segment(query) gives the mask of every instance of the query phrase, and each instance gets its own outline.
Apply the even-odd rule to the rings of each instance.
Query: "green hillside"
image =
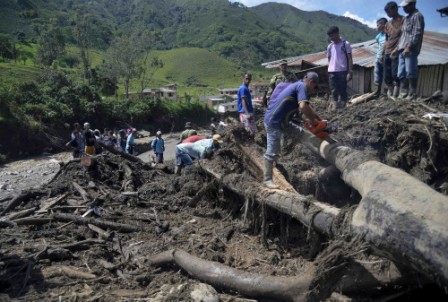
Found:
[[[304,12],[286,4],[270,3],[251,8],[224,0],[154,0],[150,1],[132,0],[98,0],[94,1],[82,0],[0,0],[0,33],[6,33],[13,37],[35,41],[41,32],[51,25],[58,27],[66,37],[67,43],[78,43],[74,33],[79,22],[85,21],[87,25],[89,45],[101,49],[107,49],[115,36],[132,31],[147,31],[159,33],[160,38],[151,46],[155,49],[162,50],[184,47],[206,48],[217,52],[222,56],[235,60],[244,66],[256,66],[265,61],[277,59],[281,57],[300,55],[307,52],[320,50],[326,43],[326,29],[331,25],[338,25],[349,40],[355,42],[370,39],[374,32],[356,21],[322,12]]]
[[[253,10],[258,16],[267,20],[280,30],[292,35],[296,36],[301,40],[305,41],[311,45],[313,49],[318,50],[325,49],[328,43],[326,32],[330,26],[338,26],[343,37],[353,43],[365,41],[373,38],[376,34],[375,30],[352,19],[340,16],[333,15],[323,11],[305,12],[287,4],[271,3],[266,3],[253,8]]]

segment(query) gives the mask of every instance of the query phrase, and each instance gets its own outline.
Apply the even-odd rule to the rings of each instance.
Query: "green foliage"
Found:
[[[40,64],[47,66],[52,65],[54,60],[58,59],[65,51],[65,37],[58,26],[54,26],[56,27],[52,27],[47,31],[43,32],[38,41],[38,47],[36,55],[36,61]]]
[[[248,8],[243,5],[225,0],[154,0],[150,1],[124,0],[113,1],[105,0],[88,1],[84,0],[27,0],[25,4],[20,1],[2,1],[0,12],[0,32],[12,35],[21,34],[21,39],[36,40],[42,35],[42,29],[52,24],[57,25],[66,41],[80,46],[85,45],[103,50],[109,48],[115,38],[131,31],[141,33],[145,31],[160,32],[160,38],[151,42],[151,48],[160,50],[184,47],[209,48],[235,61],[244,68],[257,66],[263,62],[289,56],[301,55],[305,52],[322,50],[327,44],[326,31],[330,25],[338,25],[345,38],[354,43],[372,38],[374,31],[349,18],[335,16],[321,11],[315,12],[304,12],[286,4],[270,3]]]

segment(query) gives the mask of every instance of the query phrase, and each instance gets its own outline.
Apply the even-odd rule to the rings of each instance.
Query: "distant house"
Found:
[[[448,34],[437,33],[426,31],[424,35],[422,50],[418,58],[418,80],[417,95],[424,97],[430,96],[437,90],[448,91]],[[348,83],[349,93],[354,94],[362,94],[373,91],[374,71],[375,58],[378,46],[375,40],[370,40],[365,42],[353,44],[353,80]],[[318,87],[328,87],[328,76],[327,71],[328,61],[326,51],[288,58],[288,66],[295,71],[299,78],[302,78],[305,73],[310,70],[316,71],[321,77],[321,83]],[[280,60],[264,63],[263,64],[267,68],[277,68]]]
[[[129,95],[130,98],[136,98],[140,96],[148,97],[149,98],[161,99],[162,100],[167,99],[173,101],[177,101],[178,96],[177,95],[176,85],[170,85],[169,87],[155,88],[145,88],[141,93],[137,92],[130,92]]]
[[[229,102],[221,104],[218,106],[218,110],[216,110],[220,113],[222,113],[237,112],[238,110],[237,101],[231,101],[233,102]]]
[[[220,94],[223,95],[236,96],[238,92],[238,88],[227,88],[225,89],[220,89]]]
[[[200,99],[206,103],[208,107],[212,109],[217,111],[219,105],[224,103],[233,101],[233,99],[231,96],[227,95],[211,95],[209,96],[202,96]]]

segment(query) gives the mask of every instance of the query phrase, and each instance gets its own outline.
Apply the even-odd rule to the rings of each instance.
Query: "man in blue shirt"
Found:
[[[319,78],[316,72],[308,72],[302,81],[298,81],[294,83],[280,83],[275,89],[270,99],[269,105],[266,112],[264,121],[267,137],[267,149],[264,155],[265,164],[264,179],[264,185],[271,189],[279,188],[273,182],[273,162],[276,161],[281,151],[281,138],[283,133],[283,129],[288,125],[292,116],[300,110],[312,127],[316,125],[322,120],[309,105],[309,93],[314,91],[317,87]]]
[[[194,159],[201,160],[199,159],[211,158],[215,149],[218,149],[223,142],[219,134],[215,134],[211,139],[204,139],[197,141],[193,143],[182,143],[177,145],[175,150],[176,158],[175,174],[180,174],[183,165],[186,167],[186,173],[192,164]]]
[[[161,131],[157,131],[156,136],[155,140],[154,138],[151,144],[151,148],[153,149],[156,156],[155,161],[155,163],[163,163],[164,159],[163,156],[164,150],[165,152],[164,139],[161,137],[162,133]]]
[[[380,18],[377,22],[377,29],[379,33],[376,37],[376,41],[378,44],[378,50],[376,56],[374,74],[374,83],[376,86],[375,95],[377,98],[380,96],[382,87],[384,68],[383,70],[384,48],[385,44],[387,40],[385,25],[387,22],[387,18]]]
[[[254,113],[251,96],[249,88],[250,83],[252,77],[250,73],[245,73],[243,78],[243,82],[239,89],[237,94],[238,100],[237,104],[238,106],[238,111],[240,114],[240,121],[244,127],[252,136],[255,135],[255,120]]]

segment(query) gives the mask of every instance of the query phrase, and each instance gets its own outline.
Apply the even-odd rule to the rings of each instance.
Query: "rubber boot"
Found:
[[[182,167],[180,165],[176,165],[174,169],[174,174],[177,175],[181,175],[181,173]]]
[[[395,85],[393,89],[393,96],[394,98],[398,97],[400,91],[400,87],[399,85]]]
[[[375,98],[379,98],[381,94],[382,83],[381,85],[381,83],[379,84],[375,84],[376,86],[376,91],[375,89],[374,94]]]
[[[409,81],[409,85],[410,87],[408,95],[406,98],[406,100],[412,100],[416,99],[417,80],[417,79],[418,78],[410,78]]]
[[[409,83],[408,79],[404,79],[400,81],[400,91],[399,98],[406,98],[408,95],[408,91]]]
[[[274,184],[273,180],[273,161],[272,161],[265,159],[264,161],[265,165],[264,178],[264,186],[270,189],[278,189],[278,186]]]
[[[388,85],[388,88],[387,95],[389,98],[394,96],[394,86],[392,85]]]

